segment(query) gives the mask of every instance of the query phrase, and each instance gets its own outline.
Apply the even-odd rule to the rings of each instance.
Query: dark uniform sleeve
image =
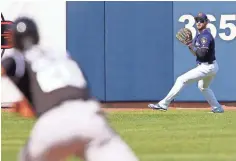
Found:
[[[209,47],[210,43],[212,40],[212,39],[209,35],[205,34],[206,35],[202,35],[202,37],[200,39],[201,44],[200,45],[202,46],[198,47],[195,47],[193,44],[189,46],[189,49],[194,52],[197,56],[201,58],[205,57],[208,53],[209,51]]]
[[[1,61],[1,64],[5,71],[8,76],[14,76],[15,75],[16,67],[16,63],[14,59],[9,57],[10,58],[7,58]]]

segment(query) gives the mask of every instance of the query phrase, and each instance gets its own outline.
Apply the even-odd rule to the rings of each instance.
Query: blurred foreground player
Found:
[[[6,59],[2,62],[4,68],[7,75],[11,76],[14,81],[32,105],[34,112],[38,119],[33,128],[27,143],[22,150],[19,157],[19,161],[61,161],[72,155],[76,156],[88,161],[138,161],[138,159],[129,147],[113,130],[108,124],[104,116],[99,103],[90,96],[86,81],[81,70],[76,62],[65,56],[61,56],[51,53],[45,51],[39,47],[39,36],[36,24],[29,18],[23,17],[17,19],[14,23],[12,30],[13,41],[16,52],[13,56]]]

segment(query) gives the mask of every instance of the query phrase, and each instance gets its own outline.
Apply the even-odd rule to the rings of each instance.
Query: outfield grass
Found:
[[[211,114],[206,111],[188,110],[171,110],[167,112],[153,111],[119,112],[109,112],[109,119],[113,127],[115,127],[117,132],[127,141],[137,154],[141,161],[236,161],[236,111],[227,111],[223,114]],[[33,121],[28,119],[23,119],[10,113],[2,113],[2,161],[12,161],[16,160],[16,156],[21,145],[23,145],[29,133],[29,131],[33,124]],[[76,161],[73,158],[69,160]]]

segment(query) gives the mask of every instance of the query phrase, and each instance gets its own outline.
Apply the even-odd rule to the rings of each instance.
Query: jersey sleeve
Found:
[[[6,74],[9,76],[15,76],[16,67],[16,63],[14,59],[9,57],[10,58],[7,58],[1,61],[1,64],[3,68],[4,69]]]

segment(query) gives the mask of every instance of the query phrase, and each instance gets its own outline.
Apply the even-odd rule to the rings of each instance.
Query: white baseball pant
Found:
[[[65,102],[59,106],[52,109],[39,118],[33,128],[27,144],[22,150],[19,156],[19,161],[62,161],[71,156],[78,156],[87,161],[138,161],[137,157],[125,142],[111,129],[103,115],[99,114],[100,110],[100,105],[94,100],[85,101],[79,100],[71,100]]]
[[[196,82],[198,82],[198,87],[212,108],[212,109],[221,108],[221,106],[217,100],[213,92],[209,87],[210,84],[216,75],[219,69],[218,64],[215,60],[213,63],[214,64],[202,63],[196,67],[182,75],[178,77],[174,85],[168,94],[164,99],[159,102],[159,105],[163,107],[168,108],[169,105],[174,98],[176,98],[176,97],[186,85]]]

